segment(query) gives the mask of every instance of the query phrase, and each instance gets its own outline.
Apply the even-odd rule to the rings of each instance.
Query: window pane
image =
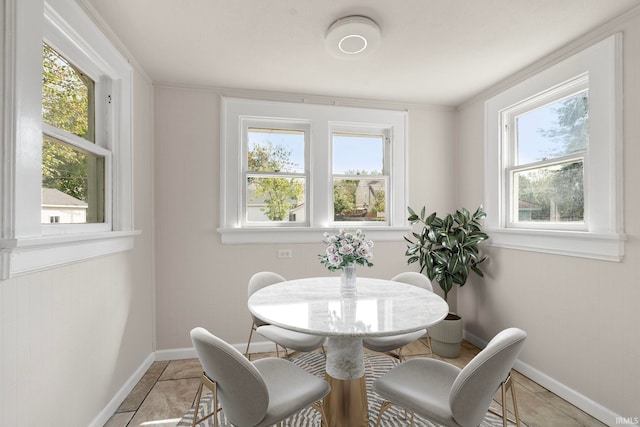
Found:
[[[89,141],[95,142],[94,121],[94,109],[93,105],[94,93],[94,82],[47,45],[43,43],[43,73],[42,96],[43,100],[42,111],[43,121],[58,128],[79,136]]]
[[[83,151],[48,136],[44,136],[43,140],[42,197],[41,222],[45,224],[54,223],[104,223],[104,195],[105,161],[104,157]]]
[[[521,165],[559,157],[583,151],[588,148],[589,134],[589,104],[588,91],[584,91],[577,94],[521,115],[516,118],[517,136],[517,164]]]
[[[333,157],[332,166],[333,174],[360,175],[378,175],[383,174],[384,168],[384,137],[380,135],[362,135],[335,133],[333,136]]]
[[[276,176],[267,177],[259,176],[248,176],[247,181],[247,204],[246,209],[247,221],[270,222],[305,222],[305,178],[285,178]]]
[[[387,221],[386,177],[373,177],[356,179],[348,178],[334,178],[333,183],[334,215],[334,221]]]
[[[270,129],[248,128],[248,171],[253,172],[287,172],[300,173],[304,172],[304,162],[305,136],[303,131],[274,129]]]
[[[584,222],[584,214],[583,161],[573,161],[554,165],[513,173],[514,190],[514,199],[518,202],[517,211],[514,207],[514,221],[527,222]]]

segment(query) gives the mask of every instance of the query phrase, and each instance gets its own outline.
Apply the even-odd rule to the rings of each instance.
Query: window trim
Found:
[[[618,33],[599,42],[539,73],[505,90],[485,102],[485,209],[488,215],[485,224],[488,233],[491,237],[488,244],[499,247],[613,261],[621,261],[624,255],[622,174],[622,35]],[[589,155],[585,161],[585,189],[585,219],[588,231],[556,230],[545,228],[530,229],[508,227],[505,215],[505,167],[508,163],[508,151],[502,144],[501,133],[503,128],[500,118],[501,111],[530,98],[587,73],[589,77],[590,116],[590,140]]]
[[[406,140],[408,115],[406,111],[263,100],[221,97],[220,188],[220,221],[218,229],[223,243],[306,243],[317,242],[322,233],[344,225],[332,222],[333,212],[331,208],[330,191],[332,184],[330,131],[333,127],[343,129],[348,126],[372,129],[386,127],[392,129],[393,138],[391,160],[392,191],[389,200],[390,225],[380,226],[354,222],[353,227],[366,228],[368,237],[380,241],[400,241],[403,235],[409,228],[406,220],[407,182],[406,176],[407,144]],[[309,170],[309,188],[324,187],[324,191],[307,194],[308,212],[308,226],[271,227],[243,227],[240,220],[241,204],[238,196],[241,192],[242,155],[239,142],[240,122],[241,118],[255,118],[279,120],[305,121],[310,123],[310,143],[307,166]]]
[[[6,22],[4,59],[7,66],[3,75],[4,93],[3,149],[6,154],[2,159],[2,176],[0,224],[0,279],[4,280],[15,276],[131,249],[135,235],[139,234],[133,227],[131,120],[132,72],[130,64],[76,3],[69,0],[46,0],[26,2],[18,0],[6,0],[7,16]],[[43,41],[47,41],[94,79],[95,83],[104,85],[112,96],[110,108],[113,112],[102,128],[95,130],[106,137],[105,148],[111,151],[113,174],[111,184],[111,228],[107,231],[88,228],[81,232],[60,228],[61,233],[53,235],[44,234],[40,218],[41,206],[41,145],[43,133],[41,77]],[[109,116],[106,105],[97,102],[95,115]],[[71,59],[67,53],[72,51],[80,53]]]

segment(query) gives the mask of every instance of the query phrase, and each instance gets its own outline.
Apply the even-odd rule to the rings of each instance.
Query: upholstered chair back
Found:
[[[390,280],[409,284],[423,288],[433,292],[433,288],[431,283],[427,277],[423,273],[416,272],[410,271],[412,272],[404,272],[395,276]]]
[[[248,285],[248,298],[257,291],[267,286],[277,283],[286,281],[286,279],[280,275],[276,273],[268,271],[262,271],[254,274],[250,279]],[[252,314],[251,314],[253,321],[256,326],[262,326],[266,324],[265,322],[257,318]]]
[[[207,377],[217,384],[217,395],[222,408],[228,420],[234,425],[257,425],[265,416],[269,402],[269,397],[266,385],[260,373],[254,365],[249,361],[236,349],[224,341],[213,335],[203,328],[198,327],[191,330],[191,337],[195,350]]]
[[[482,421],[493,397],[501,384],[508,376],[523,346],[526,336],[525,332],[517,328],[508,328],[496,335],[483,350],[468,363],[461,371],[452,385],[449,400],[453,417],[461,426],[478,426]]]

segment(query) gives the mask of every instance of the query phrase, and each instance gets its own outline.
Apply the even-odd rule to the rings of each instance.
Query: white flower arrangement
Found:
[[[341,228],[337,234],[331,235],[325,231],[323,242],[328,245],[324,255],[318,255],[321,263],[325,265],[330,271],[339,270],[352,263],[370,267],[374,265],[370,261],[373,257],[372,247],[374,246],[373,241],[365,239],[365,234],[359,229],[351,233]]]

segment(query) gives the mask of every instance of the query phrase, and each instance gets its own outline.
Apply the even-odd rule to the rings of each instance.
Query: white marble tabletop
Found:
[[[362,277],[357,277],[357,296],[352,298],[340,297],[340,277],[318,277],[286,281],[269,286],[254,293],[248,300],[248,307],[253,314],[266,322],[292,330],[331,337],[358,337],[395,335],[419,330],[431,326],[444,318],[448,311],[448,304],[434,293],[412,285],[394,281]]]

